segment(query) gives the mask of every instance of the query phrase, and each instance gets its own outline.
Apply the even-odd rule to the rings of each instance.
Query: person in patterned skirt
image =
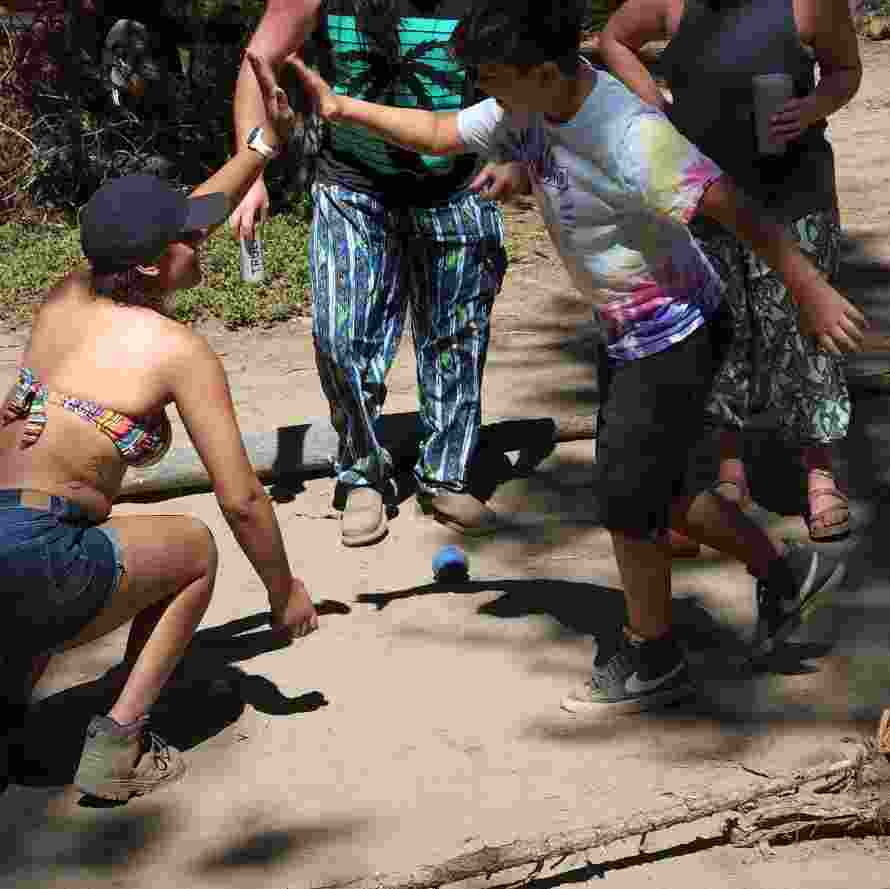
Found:
[[[725,169],[787,229],[798,246],[829,280],[838,272],[840,232],[832,148],[825,136],[826,118],[851,100],[861,81],[861,65],[848,2],[844,0],[628,0],[610,19],[599,42],[602,56],[613,72],[646,101],[664,110],[682,133]],[[721,226],[708,221],[695,223],[692,230],[725,284],[734,319],[734,341],[729,357],[717,378],[708,412],[720,429],[719,492],[744,506],[751,500],[742,454],[741,435],[753,414],[774,409],[784,438],[799,448],[807,474],[808,499],[804,517],[812,540],[819,542],[841,539],[849,534],[848,498],[836,487],[831,464],[832,447],[847,436],[852,410],[840,360],[801,331],[799,311],[778,274]],[[771,137],[785,146],[781,155],[759,155],[754,139],[752,76],[778,72],[792,75],[795,95],[771,120]],[[670,38],[657,67],[671,92],[669,103],[635,53],[644,43]],[[674,551],[684,552],[686,542],[674,535]],[[817,63],[821,74],[817,85],[813,71]]]

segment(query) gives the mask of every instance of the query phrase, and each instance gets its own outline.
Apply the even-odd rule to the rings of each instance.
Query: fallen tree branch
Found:
[[[259,479],[265,483],[273,483],[281,480],[332,474],[338,450],[339,437],[329,420],[316,419],[304,424],[280,428],[271,432],[243,436],[247,454]],[[485,424],[480,433],[480,447],[503,452],[518,451],[520,456],[515,466],[516,473],[529,472],[561,442],[592,439],[595,433],[595,420],[592,413],[587,416],[552,418],[508,418]],[[117,500],[157,499],[210,489],[210,481],[202,462],[192,447],[174,448],[158,465],[142,470],[129,470]],[[415,412],[386,415],[381,424],[380,435],[384,445],[390,452],[397,467],[414,465],[418,446],[418,417]]]
[[[541,862],[545,859],[563,857],[602,847],[618,841],[641,836],[722,813],[735,812],[761,800],[797,791],[807,783],[854,774],[862,768],[866,758],[862,756],[810,769],[794,777],[784,778],[722,794],[709,794],[694,802],[687,802],[653,811],[639,813],[615,822],[493,846],[484,846],[478,850],[460,855],[438,865],[422,867],[411,873],[403,875],[378,875],[353,881],[327,884],[316,889],[434,889],[447,884]],[[760,828],[752,826],[752,832]]]
[[[885,834],[890,826],[890,804],[882,794],[874,794],[866,798],[847,796],[833,796],[829,798],[806,794],[782,801],[761,810],[733,825],[730,832],[730,840],[733,845],[741,847],[757,847],[763,843],[776,844],[796,842],[820,837],[837,836]]]

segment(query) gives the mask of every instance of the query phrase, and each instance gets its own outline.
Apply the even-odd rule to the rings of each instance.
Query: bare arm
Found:
[[[245,138],[239,142],[234,156],[205,182],[193,190],[192,196],[196,197],[221,191],[229,198],[229,207],[235,207],[242,201],[264,169],[268,159],[259,153],[248,148]],[[293,124],[294,114],[288,103],[286,95],[278,86],[271,65],[248,51],[244,62],[251,70],[264,104],[268,124],[264,130],[264,141],[273,149],[285,141]]]
[[[248,50],[269,66],[275,77],[288,53],[301,51],[308,35],[317,27],[320,4],[320,0],[268,0],[263,17],[252,37]],[[243,144],[252,126],[263,126],[268,118],[268,111],[255,74],[250,65],[245,62],[240,68],[234,100],[234,121],[237,144]],[[257,222],[266,216],[269,206],[269,196],[261,173],[246,194],[237,204],[230,216],[230,225],[233,237],[254,238]]]
[[[391,143],[418,153],[430,155],[460,154],[466,149],[461,140],[457,122],[459,112],[435,112],[418,109],[408,109],[386,106],[335,94],[324,79],[294,55],[287,60],[292,64],[308,93],[315,101],[320,116],[327,121],[348,123],[360,126]]]
[[[857,40],[847,0],[798,0],[794,5],[801,39],[812,47],[819,66],[820,78],[815,90],[807,96],[792,100],[774,116],[771,125],[776,140],[786,141],[796,138],[809,127],[834,113],[850,101],[857,91],[861,81],[862,69]]]
[[[249,43],[248,50],[269,64],[276,75],[288,54],[301,52],[307,37],[317,26],[319,14],[320,0],[268,0],[264,14]],[[265,124],[265,107],[262,92],[253,70],[246,57],[239,71],[234,100],[234,118],[236,137],[239,144],[243,143],[252,127]]]
[[[301,635],[316,627],[308,625],[317,619],[302,582],[292,577],[279,525],[271,504],[248,459],[240,433],[225,372],[218,358],[203,339],[189,331],[183,331],[181,339],[168,364],[166,377],[176,405],[190,438],[207,470],[220,508],[236,539],[266,587],[273,615],[277,622],[284,624],[288,609],[294,610],[295,598],[303,610],[298,615],[290,614],[291,629]]]
[[[802,324],[808,332],[815,336],[825,349],[836,354],[842,351],[855,351],[860,348],[866,323],[862,313],[837,292],[802,253],[782,226],[769,220],[761,209],[739,192],[728,177],[724,176],[710,185],[702,197],[697,212],[715,220],[755,250],[782,279],[800,309]]]
[[[644,45],[650,41],[664,39],[668,36],[665,0],[627,0],[609,19],[600,37],[599,45],[600,55],[613,74],[644,101],[661,109],[665,109],[666,101],[650,72],[640,59],[639,52]]]

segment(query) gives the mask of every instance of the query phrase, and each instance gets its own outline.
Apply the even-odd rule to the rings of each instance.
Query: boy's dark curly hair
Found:
[[[461,19],[451,38],[451,47],[455,58],[468,67],[490,64],[507,64],[524,71],[548,62],[556,63],[565,74],[572,75],[577,69],[581,36],[588,10],[584,0],[562,0],[549,4],[540,0],[476,0],[471,11]]]

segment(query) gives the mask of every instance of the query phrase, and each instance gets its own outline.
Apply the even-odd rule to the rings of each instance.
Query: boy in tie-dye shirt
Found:
[[[598,364],[600,404],[597,456],[597,498],[602,522],[610,531],[625,592],[628,619],[623,627],[597,627],[591,678],[562,702],[568,711],[627,711],[668,703],[695,690],[683,652],[671,629],[670,558],[663,541],[668,527],[742,560],[757,580],[757,651],[769,651],[844,574],[843,563],[811,550],[772,540],[733,504],[711,493],[687,490],[687,456],[703,433],[705,400],[727,344],[727,310],[722,302],[720,278],[692,239],[686,225],[696,214],[710,216],[758,251],[781,274],[799,306],[803,324],[827,350],[857,349],[865,318],[821,277],[783,232],[737,191],[721,170],[675,130],[659,111],[646,105],[609,74],[592,68],[577,57],[584,5],[570,0],[548,6],[537,0],[479,0],[454,33],[451,44],[458,59],[478,72],[480,88],[493,98],[454,114],[394,109],[336,96],[320,77],[298,63],[294,65],[324,118],[363,126],[397,144],[430,154],[507,152],[523,160],[548,229],[577,287],[592,299],[607,340]]]
[[[702,194],[723,172],[676,131],[661,112],[642,103],[612,76],[582,63],[592,89],[573,118],[559,123],[550,121],[544,113],[507,112],[494,98],[471,107],[458,117],[459,134],[467,147],[485,155],[509,145],[513,156],[526,164],[532,188],[552,239],[579,290],[591,297],[606,335],[608,354],[614,360],[631,360],[659,352],[686,338],[712,316],[721,302],[722,283],[685,225],[697,211]]]

